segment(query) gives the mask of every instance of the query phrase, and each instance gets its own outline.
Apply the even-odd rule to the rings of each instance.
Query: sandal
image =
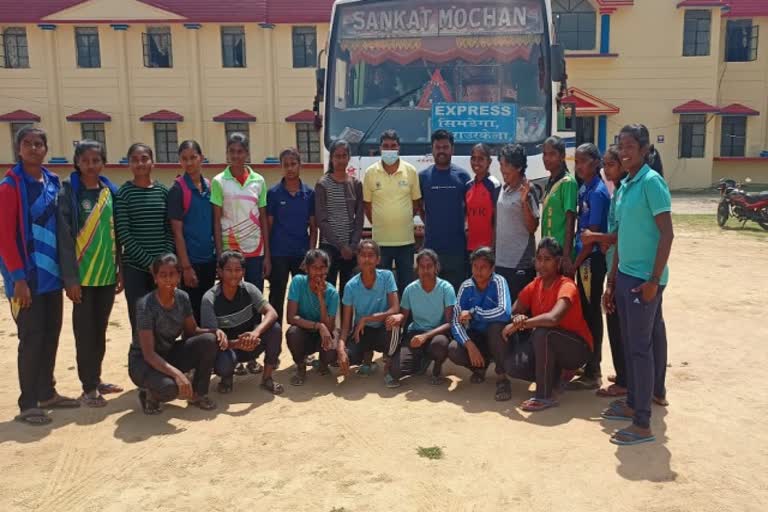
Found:
[[[201,410],[208,411],[215,409],[217,406],[215,402],[206,396],[201,396],[192,400],[188,400],[188,405],[194,406],[200,408]]]
[[[147,415],[156,415],[162,413],[160,402],[154,399],[149,396],[146,390],[140,390],[138,396],[140,404],[142,408],[143,413]]]
[[[304,360],[305,367],[306,366],[312,366],[314,367],[318,361],[312,353],[311,355],[307,355]]]
[[[96,391],[96,396],[91,396],[87,393],[83,392],[79,398],[81,403],[88,407],[97,408],[103,407],[107,405],[107,401],[105,399],[100,393],[99,391]]]
[[[447,378],[441,375],[432,375],[429,380],[430,385],[436,386],[445,384],[447,382]]]
[[[566,381],[565,389],[570,391],[591,390],[595,390],[600,388],[600,377],[591,377],[584,375],[582,375],[574,380]]]
[[[217,386],[217,392],[221,394],[227,394],[233,392],[233,377],[226,377],[221,379]]]
[[[108,383],[100,383],[97,388],[98,391],[101,395],[117,393],[121,393],[125,390],[120,386]]]
[[[485,380],[485,369],[481,370],[476,370],[472,372],[472,375],[470,379],[470,382],[474,384],[479,384],[484,382]]]
[[[619,386],[615,384],[612,384],[604,388],[601,388],[596,391],[596,395],[602,397],[622,397],[627,395],[627,389],[623,387]]]
[[[511,388],[511,384],[509,380],[505,379],[497,382],[496,384],[495,401],[509,401],[512,397]]]
[[[248,372],[246,369],[244,364],[240,363],[236,366],[234,373],[234,375],[240,376],[244,376],[248,374]]]
[[[52,418],[49,416],[42,410],[38,408],[30,408],[22,412],[13,419],[15,420],[33,426],[41,426],[49,424],[52,422]]]
[[[528,412],[537,412],[545,410],[551,408],[556,407],[560,404],[557,400],[534,397],[525,401],[521,405],[521,410]]]
[[[665,407],[669,406],[669,403],[667,399],[663,397],[658,397],[654,396],[653,398],[653,402],[660,406]]]
[[[317,371],[320,376],[325,376],[330,374],[330,370],[328,364],[319,363]]]
[[[603,419],[619,421],[633,421],[633,415],[628,415],[626,403],[620,403],[614,402],[611,406],[605,409],[601,412],[601,416]]]
[[[282,384],[275,382],[272,378],[268,378],[261,383],[260,387],[276,395],[281,395],[284,391],[284,387]]]
[[[246,365],[247,372],[251,374],[258,374],[262,373],[264,368],[261,364],[254,360],[253,361],[249,361]]]
[[[655,436],[651,434],[647,435],[639,434],[623,429],[615,432],[612,436],[610,440],[611,443],[622,446],[628,446],[651,442],[656,440]]]
[[[370,363],[368,364],[364,364],[359,367],[356,373],[361,376],[370,376],[376,371],[378,366],[377,363]]]
[[[46,409],[49,408],[53,409],[58,408],[80,408],[80,402],[76,399],[62,396],[57,393],[50,399],[45,401],[39,402],[40,408]]]
[[[294,375],[293,375],[290,380],[290,384],[294,386],[303,386],[305,382],[305,374],[302,374],[298,373]]]
[[[384,382],[386,387],[390,389],[394,389],[400,387],[401,383],[399,379],[396,379],[393,377],[388,373],[385,375]]]

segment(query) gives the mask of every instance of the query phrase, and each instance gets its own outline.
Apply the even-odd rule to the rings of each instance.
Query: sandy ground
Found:
[[[404,511],[564,511],[597,510],[662,512],[768,511],[768,395],[764,390],[768,334],[764,310],[768,280],[768,238],[680,222],[672,256],[672,282],[664,301],[670,341],[669,409],[654,408],[653,425],[659,442],[639,447],[618,448],[607,441],[616,424],[599,420],[599,410],[608,403],[588,392],[568,393],[559,408],[529,416],[515,406],[530,395],[527,383],[515,382],[513,402],[493,402],[493,381],[471,386],[467,372],[448,365],[451,385],[432,387],[422,378],[413,379],[398,390],[386,390],[380,377],[351,377],[346,383],[312,374],[304,388],[289,388],[284,396],[272,397],[257,387],[257,377],[238,378],[234,395],[219,397],[219,410],[209,414],[175,401],[159,417],[145,417],[137,408],[136,392],[128,378],[125,364],[130,331],[122,298],[113,313],[104,379],[125,385],[128,391],[111,399],[107,408],[53,412],[53,425],[34,429],[13,421],[17,391],[15,362],[16,338],[7,303],[0,304],[0,389],[6,390],[0,402],[0,510],[89,511],[156,510]],[[65,321],[56,369],[62,393],[78,394],[71,330]],[[443,460],[419,458],[418,447],[442,447]],[[287,384],[291,373],[289,357],[284,357],[277,379]]]

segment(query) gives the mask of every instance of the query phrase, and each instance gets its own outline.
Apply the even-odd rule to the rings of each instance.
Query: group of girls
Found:
[[[127,154],[133,178],[118,189],[103,175],[105,148],[95,141],[81,141],[74,154],[75,171],[63,181],[43,167],[48,142],[42,129],[25,128],[16,135],[17,164],[0,184],[2,271],[19,333],[20,422],[47,424],[49,408],[106,405],[103,395],[123,390],[100,379],[107,325],[116,293],[126,290],[133,339],[129,353],[129,376],[139,388],[144,413],[159,413],[161,403],[180,397],[205,410],[216,406],[207,393],[212,372],[219,376],[218,392],[232,392],[235,374],[263,373],[261,387],[278,395],[285,389],[272,378],[281,353],[281,321],[289,325],[285,339],[297,368],[290,384],[304,385],[310,358],[321,376],[337,365],[345,375],[353,364],[363,377],[375,373],[374,352],[383,353],[385,385],[399,387],[404,376],[430,372],[430,382],[440,384],[446,359],[472,370],[471,383],[481,383],[491,360],[496,363],[496,400],[511,399],[510,377],[536,382],[536,394],[521,407],[536,412],[556,405],[563,390],[599,386],[603,302],[616,372],[615,383],[597,394],[620,398],[602,413],[605,418],[632,421],[632,425],[613,434],[612,442],[629,445],[651,440],[650,402],[665,403],[664,377],[666,342],[661,304],[672,237],[668,189],[662,177],[648,166],[649,136],[642,124],[623,127],[618,144],[602,157],[592,144],[576,149],[576,180],[566,168],[564,142],[554,137],[544,142],[544,163],[551,176],[541,203],[525,176],[527,157],[522,145],[505,145],[498,155],[504,182],[494,197],[493,215],[468,222],[472,243],[486,241],[489,220],[492,240],[471,250],[471,275],[457,290],[440,277],[440,255],[424,249],[415,258],[416,280],[400,291],[390,269],[381,269],[379,244],[363,238],[362,184],[347,173],[351,147],[343,139],[332,143],[330,168],[313,190],[301,182],[299,153],[289,148],[279,155],[285,177],[271,189],[249,165],[248,139],[232,134],[227,145],[228,167],[210,181],[202,175],[203,152],[195,141],[184,141],[178,149],[182,173],[169,189],[152,178],[153,154],[149,145],[133,144]],[[78,400],[58,394],[53,373],[62,315],[62,287],[72,302],[78,369],[84,391]],[[473,149],[472,164],[478,182],[487,187],[491,150],[480,144]],[[600,176],[600,167],[615,188],[612,199]],[[264,278],[270,278],[269,302],[262,293]],[[534,244],[540,218],[543,239]],[[286,316],[282,308],[290,275]],[[263,352],[264,367],[254,361]]]

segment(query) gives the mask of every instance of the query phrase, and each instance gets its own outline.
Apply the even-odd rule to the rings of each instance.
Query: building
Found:
[[[225,135],[233,131],[247,131],[253,141],[252,161],[271,162],[283,146],[298,146],[307,162],[321,162],[321,146],[311,112],[318,52],[326,43],[332,0],[253,0],[216,3],[205,0],[24,0],[22,9],[17,1],[0,0],[0,164],[12,162],[11,134],[24,124],[38,123],[50,133],[50,161],[71,166],[72,142],[87,137],[104,140],[115,173],[130,142],[143,141],[155,146],[157,162],[176,162],[176,142],[190,137],[200,141],[212,166],[225,162]],[[605,148],[624,124],[641,121],[651,129],[653,142],[663,155],[666,176],[673,189],[701,189],[726,176],[768,183],[768,134],[768,0],[552,0],[559,40],[566,47],[570,88],[563,102],[576,107],[577,117],[571,121],[579,142],[592,141]]]
[[[613,142],[616,134],[625,123],[642,122],[650,128],[653,142],[663,156],[665,176],[673,189],[702,189],[725,176],[741,179],[748,177],[758,183],[768,183],[768,157],[768,130],[768,0],[553,0],[553,9],[559,18],[557,28],[560,40],[566,49],[570,91],[564,102],[575,104],[577,141],[593,141],[602,148]]]
[[[307,162],[320,162],[322,152],[312,113],[318,48],[325,46],[332,0],[304,2],[285,0],[224,1],[228,6],[206,0],[29,0],[23,2],[0,0],[0,31],[2,35],[0,81],[0,129],[8,135],[0,139],[0,163],[13,162],[11,135],[25,124],[38,123],[48,131],[51,163],[71,163],[74,142],[84,137],[105,141],[110,164],[119,164],[131,142],[145,141],[155,148],[157,162],[177,162],[176,143],[189,137],[200,141],[210,163],[225,163],[225,135],[237,131],[250,134],[253,162],[271,161],[284,146],[298,146]]]

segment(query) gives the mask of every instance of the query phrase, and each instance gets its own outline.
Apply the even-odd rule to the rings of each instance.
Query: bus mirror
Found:
[[[315,73],[316,77],[316,86],[317,96],[322,100],[324,96],[325,78],[325,72],[326,72],[325,68],[317,68]]]
[[[564,48],[558,44],[551,44],[550,55],[551,62],[550,67],[551,81],[556,82],[563,82],[566,78],[566,70]]]

